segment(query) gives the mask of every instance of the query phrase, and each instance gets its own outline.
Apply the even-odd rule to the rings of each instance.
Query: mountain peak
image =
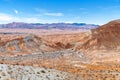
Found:
[[[93,29],[91,30],[91,34],[92,35],[88,36],[88,40],[84,43],[82,47],[81,46],[81,49],[79,45],[79,49],[87,50],[87,49],[91,50],[95,49],[100,50],[117,50],[119,48],[120,50],[120,20],[115,20],[113,21],[112,21],[106,24],[95,29]]]
[[[111,22],[115,22],[120,23],[120,19],[115,20],[111,21]]]

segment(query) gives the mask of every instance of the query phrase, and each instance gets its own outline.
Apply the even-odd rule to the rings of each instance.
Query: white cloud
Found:
[[[18,14],[18,10],[15,9],[14,11],[17,15]]]
[[[63,16],[64,14],[60,12],[51,12],[50,10],[38,8],[34,8],[34,10],[40,14],[40,16],[45,16],[43,15],[50,16],[55,16],[53,17],[59,16]]]
[[[36,23],[41,22],[39,18],[31,17],[29,18],[20,18],[20,23],[22,21],[23,22],[32,23]]]
[[[0,24],[4,24],[14,22],[19,22],[32,23],[57,23],[61,20],[56,18],[50,19],[49,20],[49,16],[48,18],[42,17],[44,16],[39,16],[33,15],[29,17],[26,16],[25,18],[25,16],[21,17],[17,16],[4,13],[0,13]],[[61,13],[56,13],[58,14],[54,13],[54,14],[47,13],[45,14],[40,14],[42,15],[46,16],[44,15],[53,16],[63,16],[63,14]]]
[[[37,12],[41,13],[48,12],[48,10],[39,8],[34,8],[36,12]]]
[[[40,22],[40,19],[36,17],[18,17],[7,14],[3,13],[0,13],[0,24],[3,23],[16,22],[21,22],[34,23]]]
[[[1,13],[0,14],[0,21],[8,21],[12,20],[12,16],[7,14]]]
[[[44,15],[51,16],[63,16],[63,13],[44,13]]]

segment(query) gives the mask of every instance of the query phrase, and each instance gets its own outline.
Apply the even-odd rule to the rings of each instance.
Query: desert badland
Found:
[[[16,25],[21,24],[23,23],[11,23],[10,27],[14,27],[12,29],[6,28],[8,27],[3,28],[3,26],[0,30],[0,80],[119,80],[120,78],[120,47],[120,20],[115,20],[101,26],[93,27],[90,26],[88,30],[88,27],[87,29],[83,27],[79,29],[70,28],[64,29],[66,28],[61,28],[63,29],[53,27],[48,29],[43,29],[45,28],[39,29],[28,29],[16,28]]]

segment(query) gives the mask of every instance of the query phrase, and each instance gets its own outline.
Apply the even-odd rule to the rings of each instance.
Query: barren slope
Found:
[[[83,47],[78,46],[79,49],[84,49],[85,50],[89,49],[90,50],[96,49],[100,50],[98,49],[104,50],[102,49],[109,50],[116,50],[120,49],[120,20],[114,20],[116,21],[112,21],[107,24],[104,25],[98,28],[94,29],[91,30],[91,34],[92,35],[88,36],[88,40],[81,46]]]
[[[20,47],[21,51],[16,52],[13,54],[20,52],[23,54],[23,50],[24,51],[30,54],[23,55],[10,56],[6,56],[9,54],[5,54],[1,53],[3,55],[1,56],[0,57],[0,63],[2,64],[6,64],[30,66],[34,66],[47,68],[54,69],[71,73],[77,76],[78,77],[74,80],[119,80],[120,78],[120,58],[119,60],[120,54],[120,48],[119,50],[120,44],[120,22],[118,19],[117,21],[113,21],[100,27],[96,29],[94,29],[89,32],[80,33],[64,34],[37,35],[23,36],[11,38],[6,41],[7,40],[1,40],[1,47],[3,42],[5,46],[9,41],[11,44],[11,40],[13,42],[16,40],[20,42],[16,45]],[[12,42],[12,47],[8,46],[7,47],[8,49],[5,48],[7,52],[5,53],[9,53],[9,52],[13,53],[16,48]],[[21,44],[24,44],[22,47]],[[26,40],[27,38],[27,42]]]

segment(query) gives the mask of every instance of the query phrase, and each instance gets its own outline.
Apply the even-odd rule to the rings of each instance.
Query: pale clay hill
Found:
[[[120,20],[116,20],[110,22],[95,29],[89,30],[91,31],[83,32],[71,33],[68,31],[70,33],[50,34],[45,35],[43,31],[43,35],[38,32],[37,34],[8,34],[10,33],[6,34],[7,33],[0,34],[1,39],[0,40],[0,63],[4,65],[0,65],[1,71],[2,73],[7,75],[8,76],[4,78],[2,74],[1,79],[2,79],[9,78],[13,80],[22,80],[22,78],[26,78],[26,80],[43,80],[55,80],[106,80],[119,80],[120,78],[120,58],[119,60],[120,54]],[[6,73],[11,69],[12,73],[12,74]],[[33,71],[37,68],[37,74]],[[27,76],[22,75],[25,73]],[[16,71],[12,71],[15,69]],[[33,72],[31,72],[31,68],[32,70]],[[52,73],[52,71],[54,72],[56,73]],[[43,72],[45,71],[46,73]],[[17,73],[19,74],[14,74]]]

